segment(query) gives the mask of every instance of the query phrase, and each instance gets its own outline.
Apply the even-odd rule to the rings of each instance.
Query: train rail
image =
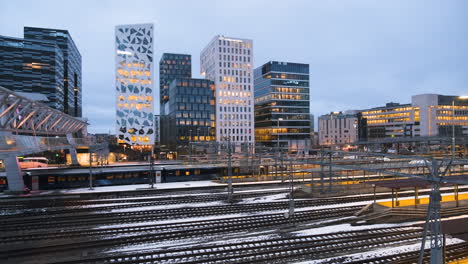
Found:
[[[24,218],[26,217],[30,219],[36,217],[54,217],[54,219],[59,219],[61,214],[76,214],[78,215],[86,213],[97,213],[120,209],[144,207],[170,205],[187,203],[223,201],[226,197],[225,194],[218,194],[214,195],[209,195],[201,197],[192,197],[186,198],[182,197],[173,199],[169,198],[155,201],[150,198],[144,201],[140,199],[131,201],[120,200],[115,204],[111,201],[102,200],[103,206],[79,208],[73,207],[72,208],[36,209],[33,211],[18,213],[5,214],[0,217],[0,223],[4,223],[10,219]],[[373,201],[375,195],[369,194],[364,195],[341,197],[335,197],[296,201],[297,207],[306,206],[318,206],[345,203],[354,202]],[[242,193],[237,194],[237,199],[241,199],[266,195],[285,193],[284,191],[270,191],[266,192]],[[374,199],[391,199],[391,193],[384,193],[382,194],[376,194]],[[412,193],[405,193],[403,192],[399,194],[400,198],[405,197],[409,197],[413,195]],[[429,191],[420,191],[418,195],[425,195],[429,194]],[[448,190],[441,190],[442,193],[447,193],[452,191],[447,189]],[[460,189],[458,191],[468,190],[468,186]],[[276,206],[274,203],[268,203],[274,206]],[[82,201],[85,203],[88,201]],[[7,210],[3,212],[9,212]]]
[[[396,264],[414,264],[418,262],[419,255],[419,251],[413,251],[409,252],[394,254],[380,257],[368,258],[367,259],[345,262],[347,264],[385,264],[389,263]],[[464,257],[468,257],[468,242],[465,242],[446,246],[446,261],[454,261]],[[430,250],[426,248],[425,252],[424,263],[429,263],[430,254]],[[343,259],[342,259],[325,262],[322,264],[338,264],[343,263]]]
[[[339,208],[297,212],[292,220],[286,219],[282,213],[244,217],[199,221],[193,222],[175,223],[134,227],[87,230],[65,232],[59,233],[31,234],[20,236],[0,237],[0,243],[5,250],[0,250],[0,257],[10,257],[34,254],[43,254],[57,251],[58,250],[71,250],[89,248],[95,249],[101,247],[116,245],[122,245],[130,243],[146,243],[159,241],[190,238],[197,237],[205,237],[223,233],[235,233],[249,231],[256,229],[274,228],[312,221],[324,219],[337,219],[337,222],[343,222],[345,217],[351,217],[360,207],[348,207],[346,208]],[[39,245],[35,243],[23,244],[23,242],[30,242],[33,240],[40,241]],[[60,239],[51,243],[47,243],[46,239]],[[70,242],[78,238],[87,238],[78,242]],[[122,237],[113,237],[117,235]]]
[[[399,227],[334,233],[330,234],[256,240],[252,241],[205,245],[201,246],[181,247],[169,250],[153,250],[122,254],[113,254],[109,256],[92,257],[85,259],[55,262],[63,264],[72,264],[81,263],[85,264],[104,263],[130,263],[134,264],[141,263],[204,263],[276,263],[307,258],[317,259],[327,257],[340,255],[359,250],[383,247],[398,243],[413,242],[419,240],[422,230],[418,228]]]

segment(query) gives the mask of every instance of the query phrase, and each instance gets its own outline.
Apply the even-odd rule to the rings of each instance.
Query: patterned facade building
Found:
[[[155,138],[154,118],[153,77],[154,66],[153,59],[153,24],[138,24],[134,25],[125,25],[117,26],[115,32],[116,62],[116,86],[117,96],[116,117],[117,133],[119,142],[134,145],[153,145]]]
[[[44,94],[48,99],[47,105],[51,107],[76,117],[82,117],[81,55],[67,30],[51,29],[24,27],[24,39],[0,36],[0,85],[15,92],[39,93]]]
[[[161,115],[164,115],[166,112],[165,104],[169,99],[169,86],[174,79],[179,78],[191,78],[191,55],[184,54],[164,53],[161,58],[159,63],[160,71],[159,69],[160,85],[160,97]]]
[[[253,73],[253,53],[252,40],[226,37],[217,35],[213,38],[201,53],[201,73],[205,78],[213,81],[215,85],[216,95],[216,142],[225,142],[229,140],[236,146],[235,150],[240,151],[242,146],[248,146],[254,144],[254,114]]]

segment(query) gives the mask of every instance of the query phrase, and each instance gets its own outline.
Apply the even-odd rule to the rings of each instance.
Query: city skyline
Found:
[[[310,3],[306,1],[294,1],[288,7],[269,5],[264,1],[227,3],[218,3],[214,1],[155,3],[148,1],[136,1],[136,6],[146,6],[139,12],[128,14],[125,5],[112,2],[93,3],[93,10],[88,10],[86,4],[70,3],[69,9],[86,14],[80,19],[70,19],[66,12],[60,12],[56,1],[20,1],[13,3],[5,2],[0,13],[0,36],[21,37],[24,26],[64,29],[69,31],[82,55],[83,63],[83,116],[89,119],[91,133],[113,131],[115,122],[114,77],[114,27],[121,24],[155,23],[155,60],[158,61],[164,52],[192,54],[194,78],[200,78],[199,53],[214,35],[224,35],[252,39],[255,47],[253,68],[274,60],[307,63],[310,67],[311,113],[317,116],[336,110],[360,109],[383,104],[391,101],[407,102],[410,95],[425,93],[452,94],[466,94],[468,59],[465,19],[462,14],[468,4],[459,0],[439,5],[437,1],[425,1],[378,3],[363,1]],[[176,10],[181,21],[174,21],[172,10]],[[224,8],[234,11],[219,16]],[[155,88],[154,98],[158,98],[159,89]],[[157,84],[160,78],[157,73],[154,77]]]

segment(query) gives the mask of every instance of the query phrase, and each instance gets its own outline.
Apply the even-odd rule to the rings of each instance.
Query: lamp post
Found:
[[[278,118],[277,123],[277,150],[276,148],[277,154],[275,160],[276,178],[278,175],[278,161],[280,154],[279,136],[279,121],[281,121],[284,119],[282,118]],[[284,181],[284,179],[282,174],[281,178],[282,184]]]
[[[454,98],[452,101],[452,162],[455,158],[455,149],[456,145],[455,133],[455,100]],[[468,96],[460,96],[455,99],[460,99],[463,100],[468,99]]]
[[[192,151],[191,146],[191,142],[192,138],[191,137],[192,133],[192,129],[189,129],[189,160],[190,164],[192,164],[191,159]]]

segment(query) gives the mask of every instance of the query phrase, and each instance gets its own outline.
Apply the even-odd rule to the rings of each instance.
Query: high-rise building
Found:
[[[170,99],[167,104],[167,113],[162,118],[162,140],[161,144],[164,145],[171,150],[185,152],[177,147],[189,146],[189,143],[215,141],[215,87],[212,81],[204,79],[199,79],[189,78],[187,79],[175,79],[169,86],[169,95]]]
[[[67,30],[50,29],[44,28],[24,27],[24,36],[26,39],[46,41],[55,43],[62,51],[63,55],[63,63],[64,75],[63,88],[64,108],[64,112],[71,115],[81,117],[82,115],[82,104],[81,67],[82,61],[81,56],[71,36]]]
[[[169,86],[174,79],[179,78],[191,78],[191,55],[183,54],[163,53],[159,63],[160,92],[160,96],[161,116],[166,114],[165,104],[169,99]]]
[[[271,61],[255,69],[254,73],[255,79],[254,83],[255,89],[255,137],[257,142],[269,147],[275,147],[279,146],[283,151],[296,152],[303,152],[310,147],[311,139],[311,130],[313,123],[310,114],[309,79],[309,64]]]
[[[153,24],[136,24],[134,25],[122,25],[115,28],[116,41],[115,45],[116,49],[116,59],[115,63],[116,73],[117,107],[116,111],[117,133],[119,142],[134,145],[153,145],[155,137],[154,116],[153,83]]]
[[[44,28],[24,27],[24,39],[0,36],[0,85],[13,91],[35,93],[40,93],[46,95],[48,99],[47,105],[56,109],[77,117],[82,117],[81,74],[81,56],[71,36],[67,30],[49,29]]]
[[[239,151],[241,145],[248,146],[254,143],[254,124],[253,71],[253,53],[252,40],[236,38],[226,37],[218,35],[213,38],[201,53],[201,73],[205,78],[213,81],[215,85],[216,97],[216,141],[221,142],[229,140],[236,146],[235,150]]]

